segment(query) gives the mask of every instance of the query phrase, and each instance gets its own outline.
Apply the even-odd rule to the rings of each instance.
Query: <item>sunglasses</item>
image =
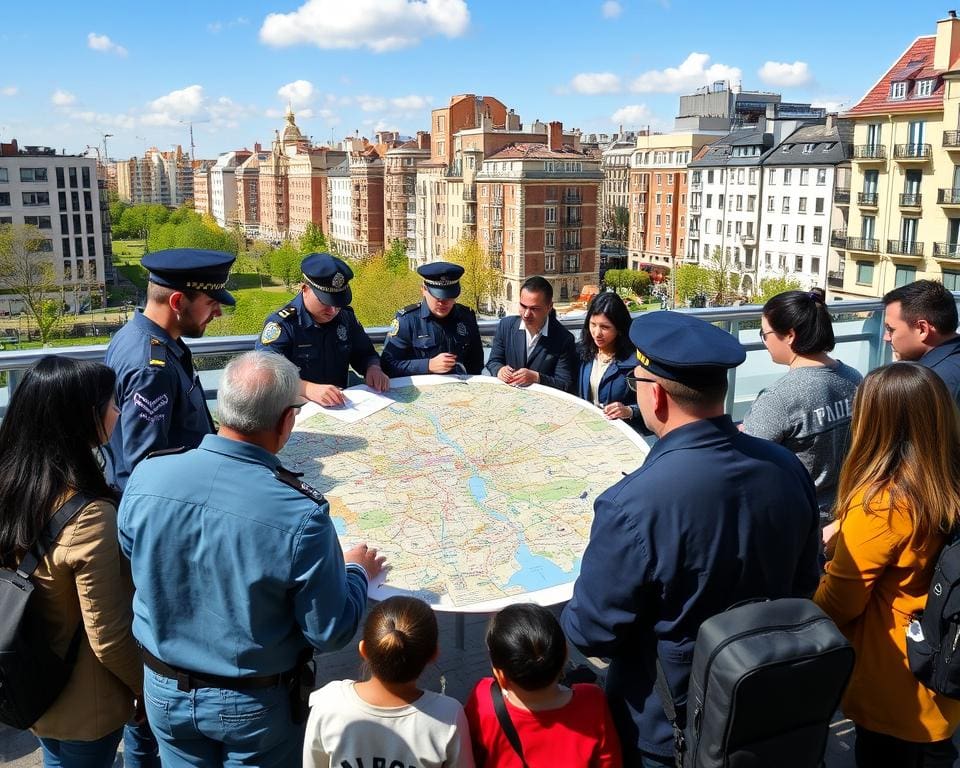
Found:
[[[639,377],[629,375],[625,377],[628,387],[632,392],[637,392],[637,382],[656,383],[656,380],[651,378]]]

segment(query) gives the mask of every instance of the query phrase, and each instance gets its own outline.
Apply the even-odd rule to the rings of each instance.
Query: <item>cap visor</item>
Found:
[[[235,306],[236,301],[232,294],[224,289],[219,290],[204,292],[211,298],[223,305],[231,306]]]
[[[453,299],[458,297],[461,293],[461,289],[459,285],[454,286],[448,286],[444,287],[440,286],[426,286],[428,292],[434,297],[438,299]]]
[[[352,291],[348,286],[343,292],[331,293],[322,291],[311,287],[313,292],[317,299],[326,305],[340,308],[349,306],[352,300]]]

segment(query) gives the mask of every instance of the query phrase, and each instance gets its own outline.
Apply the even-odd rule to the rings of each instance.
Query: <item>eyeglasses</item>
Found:
[[[625,379],[630,390],[636,392],[637,390],[637,383],[640,382],[652,383],[656,383],[656,379],[649,378],[632,376],[628,375]]]
[[[761,341],[765,343],[766,337],[766,336],[777,333],[773,330],[767,331],[766,332],[761,329],[759,332],[759,335],[761,339]]]
[[[285,411],[289,410],[293,410],[297,412],[301,409],[307,405],[307,402],[296,403],[286,407]]]

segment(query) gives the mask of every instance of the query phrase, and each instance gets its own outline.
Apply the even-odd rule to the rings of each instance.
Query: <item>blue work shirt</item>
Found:
[[[174,340],[164,329],[137,310],[129,322],[114,335],[106,351],[105,363],[116,372],[116,399],[121,411],[116,427],[104,451],[106,462],[105,473],[109,483],[123,490],[133,468],[151,452],[174,447],[196,448],[205,435],[215,432],[214,424],[206,403],[202,386],[193,366],[190,350],[182,340]]]
[[[960,405],[960,335],[943,343],[925,353],[918,362],[934,371],[943,380],[955,401]]]
[[[469,375],[480,375],[484,369],[483,348],[475,313],[464,305],[456,304],[446,318],[435,317],[430,311],[425,299],[418,304],[407,306],[398,312],[384,345],[382,355],[384,373],[391,377],[398,377],[427,374],[430,359],[442,353],[453,353]]]
[[[681,707],[685,703],[695,638],[702,622],[740,601],[756,597],[810,596],[818,584],[819,525],[815,489],[807,472],[796,456],[782,446],[740,433],[728,415],[689,423],[669,432],[652,446],[644,465],[597,497],[593,524],[572,599],[562,613],[561,622],[568,639],[588,655],[611,658],[605,687],[626,758],[639,750],[668,758],[673,752],[673,735],[655,688],[657,650],[673,693]]]
[[[348,367],[351,366],[362,378],[370,365],[379,365],[381,360],[351,307],[343,307],[333,319],[326,323],[317,324],[304,305],[302,292],[286,306],[268,316],[261,335],[256,344],[256,350],[267,350],[281,354],[297,366],[302,380],[314,383],[346,387],[348,383]]]
[[[274,675],[292,669],[300,652],[309,646],[321,651],[339,649],[351,639],[363,615],[367,594],[367,579],[361,565],[345,563],[326,500],[318,503],[281,481],[273,474],[280,461],[261,447],[209,434],[196,450],[146,459],[132,473],[117,514],[121,548],[130,560],[135,588],[133,633],[146,650],[168,664],[194,672],[233,677]]]

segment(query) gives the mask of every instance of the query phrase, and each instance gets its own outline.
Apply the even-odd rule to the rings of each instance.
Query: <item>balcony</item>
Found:
[[[935,242],[933,248],[933,256],[938,259],[955,260],[960,260],[960,244],[956,243],[940,242]]]
[[[566,217],[564,220],[564,226],[570,228],[577,228],[582,226],[582,219],[579,217]]]
[[[895,240],[887,240],[887,253],[893,256],[919,258],[923,257],[923,242]]]
[[[565,193],[563,196],[563,203],[570,205],[578,205],[582,204],[582,198],[579,192],[575,193]]]
[[[476,224],[476,215],[475,211],[471,210],[464,210],[462,217],[462,223],[467,224]]]
[[[843,288],[843,271],[828,271],[827,281],[828,287],[837,288]]]
[[[949,151],[955,151],[960,150],[960,131],[955,130],[951,131],[943,131],[942,146]]]
[[[945,206],[960,206],[960,188],[940,188],[938,191],[938,204]]]
[[[702,181],[692,181],[690,185],[691,191],[702,191]]]
[[[895,145],[894,152],[894,157],[897,162],[906,163],[921,163],[930,161],[932,158],[932,145],[923,143],[912,143],[908,144],[901,144]]]
[[[690,203],[688,207],[689,213],[692,215],[699,215],[701,212],[701,203]]]
[[[739,237],[741,243],[744,247],[751,248],[756,245],[756,238],[754,234],[750,233],[742,234]]]
[[[474,185],[464,185],[463,190],[463,200],[466,201],[475,202],[477,198],[476,197],[476,189]]]
[[[834,202],[843,205],[849,205],[851,198],[851,192],[850,188],[836,188],[834,192]]]
[[[847,234],[845,230],[834,230],[831,232],[830,245],[839,248],[846,248]]]
[[[873,238],[851,237],[846,237],[846,250],[865,252],[868,253],[879,253],[879,241]]]
[[[921,208],[922,195],[919,193],[902,193],[899,197],[899,206],[902,208]]]
[[[641,214],[645,214],[647,208],[646,203],[638,203],[637,208],[637,212]]]
[[[853,159],[857,161],[865,163],[882,162],[886,160],[886,150],[885,146],[876,144],[867,144],[865,145],[856,145],[853,149]]]
[[[863,207],[871,207],[876,208],[878,205],[878,193],[874,192],[862,192],[858,194],[858,204]]]
[[[693,229],[688,231],[688,237],[690,240],[699,241],[700,237],[700,229]]]

